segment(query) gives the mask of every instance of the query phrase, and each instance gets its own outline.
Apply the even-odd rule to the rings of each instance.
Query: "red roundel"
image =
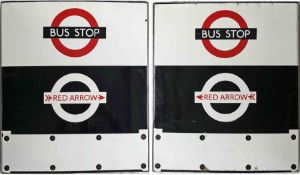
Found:
[[[91,38],[87,45],[80,49],[71,49],[63,45],[59,38],[51,38],[51,40],[56,49],[62,53],[63,54],[70,57],[80,57],[85,55],[92,51],[95,47],[96,46],[99,39],[100,38]],[[95,19],[90,13],[82,9],[76,8],[70,8],[72,9],[67,9],[58,14],[54,19],[51,25],[51,27],[59,27],[59,26],[63,20],[71,16],[79,16],[83,18],[89,22],[90,27],[98,27],[97,21]]]
[[[235,56],[241,52],[246,46],[248,41],[248,39],[241,39],[236,47],[233,48],[229,50],[221,50],[214,47],[210,41],[211,40],[202,40],[202,42],[206,49],[212,54],[218,57],[223,58],[229,58]],[[230,18],[237,22],[241,29],[242,28],[247,29],[248,27],[244,19],[237,13],[232,11],[226,10],[220,10],[222,11],[218,11],[210,15],[204,22],[202,28],[206,28],[208,29],[211,27],[212,23],[216,21],[217,19],[225,17]]]

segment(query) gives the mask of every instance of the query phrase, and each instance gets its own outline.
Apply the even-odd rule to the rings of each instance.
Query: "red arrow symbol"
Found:
[[[98,96],[98,100],[101,100],[105,98],[104,96],[100,95]]]
[[[249,95],[250,100],[255,100],[255,94],[250,94],[252,95]]]
[[[199,99],[202,100],[203,99],[203,95],[202,94],[196,97]]]
[[[52,98],[50,95],[46,95],[46,101],[50,101]]]

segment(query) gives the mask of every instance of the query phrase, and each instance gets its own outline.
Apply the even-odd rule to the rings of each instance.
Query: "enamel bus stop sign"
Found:
[[[298,69],[299,47],[298,3],[196,3],[155,3],[154,8],[154,55],[155,77],[155,109],[153,163],[154,171],[188,171],[237,172],[298,171],[299,156],[298,133]]]
[[[147,3],[140,2],[3,2],[2,7],[1,23],[2,59],[3,120],[2,135],[2,173],[38,173],[118,171],[147,171],[149,166],[148,158],[147,97],[147,25]],[[125,28],[123,22],[130,19]]]

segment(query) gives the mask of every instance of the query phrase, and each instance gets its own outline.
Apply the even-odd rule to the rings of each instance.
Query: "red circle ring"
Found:
[[[234,56],[240,53],[246,46],[248,42],[248,39],[241,39],[237,46],[232,49],[228,50],[221,50],[216,48],[211,44],[210,40],[202,40],[202,42],[206,49],[212,54],[218,57],[225,58],[229,58]],[[227,17],[232,19],[236,21],[240,27],[241,28],[248,28],[247,24],[243,18],[237,13],[232,11],[226,10],[220,10],[222,11],[218,11],[210,15],[204,22],[202,28],[204,28],[209,29],[212,23],[216,21],[218,19],[223,17]]]
[[[80,49],[71,49],[64,46],[61,42],[59,38],[51,38],[51,40],[56,49],[60,51],[63,54],[70,57],[80,57],[85,55],[92,51],[95,47],[96,46],[99,39],[100,38],[91,38],[88,44],[82,48]],[[59,13],[54,19],[51,25],[51,27],[59,27],[59,26],[64,19],[71,16],[79,16],[87,20],[91,27],[98,27],[97,21],[95,19],[90,13],[82,9],[76,8],[70,8],[72,9],[67,9]]]

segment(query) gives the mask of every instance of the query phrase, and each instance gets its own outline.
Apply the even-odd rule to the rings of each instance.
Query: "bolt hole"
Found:
[[[156,163],[155,166],[156,169],[160,169],[161,165],[158,163]]]
[[[5,171],[9,171],[9,166],[7,165],[5,165],[4,168]]]
[[[156,140],[160,140],[161,138],[161,136],[159,135],[157,135],[155,136]]]
[[[142,140],[145,140],[146,139],[146,135],[144,134],[142,134],[141,137]]]
[[[50,170],[54,171],[56,169],[55,165],[51,165],[50,168]]]
[[[97,164],[96,167],[97,170],[101,170],[102,167],[101,164]]]
[[[146,164],[144,163],[142,163],[141,166],[142,169],[145,169],[146,168]]]
[[[101,135],[97,135],[96,138],[97,140],[101,140],[102,139]]]
[[[250,141],[251,140],[251,136],[249,135],[247,135],[246,138],[247,141]]]
[[[291,139],[294,140],[296,139],[296,135],[294,133],[292,136],[291,134]]]
[[[291,167],[292,170],[294,170],[298,167],[294,164],[292,164]]]
[[[246,170],[251,170],[251,165],[247,164],[249,165],[246,165]]]
[[[4,139],[5,141],[9,141],[10,137],[9,139],[9,136],[5,136]]]
[[[55,136],[51,135],[50,138],[51,141],[54,141],[55,140]]]
[[[200,137],[200,140],[205,140],[205,135],[200,135],[199,139]]]
[[[200,167],[201,170],[205,170],[206,168],[204,164],[201,164]]]

